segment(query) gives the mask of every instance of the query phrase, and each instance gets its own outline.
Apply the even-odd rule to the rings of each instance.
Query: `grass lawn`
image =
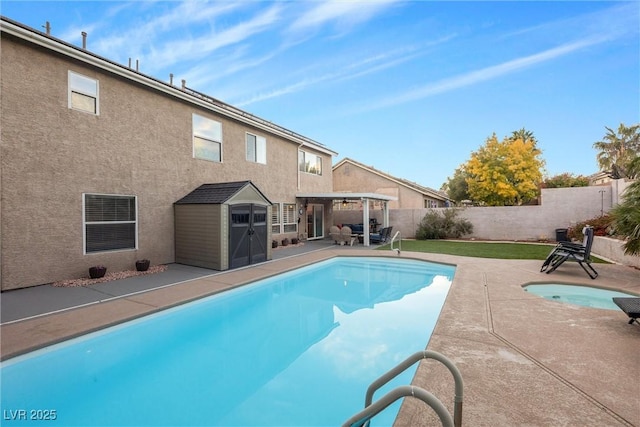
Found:
[[[544,260],[556,244],[513,243],[495,242],[456,241],[440,240],[402,240],[401,245],[403,251],[435,253],[473,257],[505,259],[525,259]],[[592,255],[592,261],[595,263],[605,263],[607,262]],[[389,250],[389,245],[384,245],[377,250]],[[398,247],[397,242],[393,247]]]

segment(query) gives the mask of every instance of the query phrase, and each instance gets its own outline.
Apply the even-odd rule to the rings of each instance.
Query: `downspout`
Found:
[[[300,191],[301,187],[301,177],[299,165],[299,153],[301,148],[304,144],[305,143],[300,143],[297,150],[296,155],[296,160],[297,180],[297,190]]]
[[[307,207],[305,204],[304,209],[304,216],[305,220],[303,222],[301,216],[298,216],[298,235],[304,234],[308,240],[308,233],[306,221],[306,211]],[[299,143],[296,153],[296,159],[295,161],[297,173],[297,190],[300,191],[301,187],[301,177],[299,163],[299,155],[300,149],[304,143]],[[304,226],[304,233],[303,233],[300,226]],[[296,208],[298,204],[296,199]]]

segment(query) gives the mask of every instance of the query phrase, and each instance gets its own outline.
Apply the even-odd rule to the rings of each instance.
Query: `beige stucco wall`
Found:
[[[419,209],[424,207],[425,196],[421,193],[399,184],[389,179],[361,168],[355,165],[346,162],[336,167],[333,172],[333,187],[335,192],[365,192],[376,193],[390,196],[397,197],[397,201],[389,201],[389,209]],[[437,202],[442,205],[442,200]]]
[[[605,257],[610,260],[624,265],[633,266],[640,269],[640,256],[636,255],[629,255],[625,254],[623,246],[624,246],[624,241],[604,236],[594,236],[594,239],[592,247],[592,252],[598,255]]]
[[[92,67],[19,41],[3,33],[1,49],[1,157],[2,167],[1,246],[2,290],[31,286],[54,281],[85,276],[90,265],[105,264],[110,272],[132,269],[136,259],[148,258],[155,264],[174,262],[174,238],[173,203],[203,183],[250,180],[273,202],[296,202],[295,193],[299,191],[332,191],[331,155],[322,154],[326,172],[321,176],[302,174],[298,188],[297,152],[298,145],[281,137],[236,121]],[[82,193],[136,195],[138,203],[138,249],[83,255]],[[211,162],[192,158],[192,116],[193,112],[223,123],[223,163]],[[99,81],[100,116],[69,110],[67,94],[69,69]],[[267,165],[245,161],[245,132],[265,137],[267,142]]]

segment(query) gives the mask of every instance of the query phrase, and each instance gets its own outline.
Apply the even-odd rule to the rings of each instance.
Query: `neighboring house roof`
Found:
[[[352,159],[348,158],[344,158],[335,165],[332,169],[333,170],[347,163],[348,163],[360,168],[389,180],[429,197],[436,198],[442,200],[451,200],[446,193],[423,186],[411,181],[393,176],[387,173],[378,170],[371,166],[367,166]]]
[[[236,182],[204,184],[199,187],[176,202],[174,203],[179,205],[188,204],[223,204],[232,198],[247,186],[252,186],[268,203],[268,200],[251,181],[240,181]]]
[[[119,64],[79,47],[0,15],[0,27],[1,31],[50,50],[122,77],[145,86],[198,106],[280,136],[302,147],[307,147],[332,156],[337,156],[336,152],[316,141],[268,121],[187,87],[183,79],[181,88],[144,74],[135,69]]]
[[[340,192],[339,192],[332,192],[328,193],[296,193],[296,198],[307,198],[324,199],[331,200],[348,199],[352,200],[357,199],[365,199],[387,201],[393,201],[397,200],[397,197],[384,195],[383,194],[369,193]]]
[[[612,180],[610,171],[600,171],[598,172],[588,176],[587,179],[589,180],[589,184],[592,185],[599,183],[601,183],[608,182]]]

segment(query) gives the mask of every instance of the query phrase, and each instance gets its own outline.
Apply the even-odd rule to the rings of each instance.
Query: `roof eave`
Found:
[[[217,105],[203,100],[176,87],[104,58],[33,29],[29,28],[2,16],[0,20],[0,31],[45,48],[130,80],[145,86],[198,106],[280,136],[299,145],[308,147],[328,155],[335,156],[339,154],[310,139],[231,106]]]

